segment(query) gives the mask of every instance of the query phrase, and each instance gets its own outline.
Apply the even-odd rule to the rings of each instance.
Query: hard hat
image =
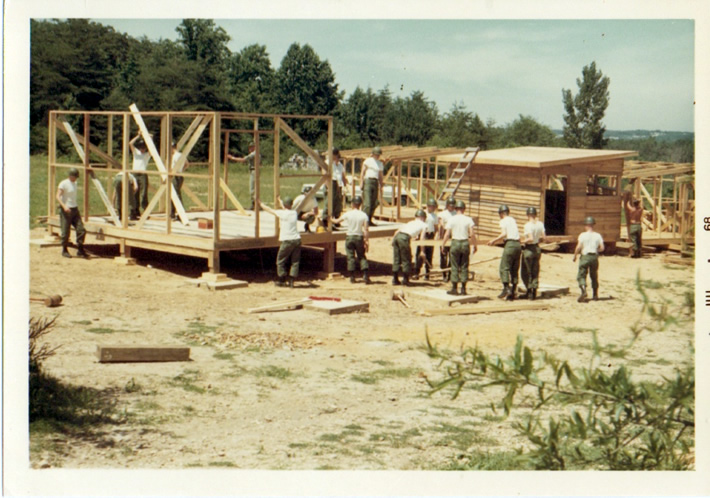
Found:
[[[372,154],[375,155],[380,155],[382,154],[382,150],[379,146],[375,146],[372,150]]]
[[[455,209],[465,209],[465,204],[464,202],[459,200],[460,201],[456,201],[455,205]]]
[[[326,231],[325,227],[321,226],[320,226],[316,229],[316,233],[325,233]]]
[[[351,204],[357,205],[361,205],[363,201],[362,197],[358,195],[354,197],[353,198],[351,202],[353,203]]]
[[[527,215],[537,216],[537,209],[534,207],[528,207],[526,213],[527,211]]]
[[[446,205],[449,206],[455,206],[456,201],[455,200],[453,197],[449,197],[446,201]]]
[[[509,213],[510,211],[509,207],[505,204],[503,204],[499,206],[498,212],[501,213]]]
[[[595,225],[595,218],[591,216],[589,216],[585,218],[584,223],[586,225]]]
[[[68,172],[68,176],[80,177],[79,176],[79,172],[77,168],[70,168]]]
[[[417,218],[421,217],[425,217],[427,216],[426,212],[420,209],[416,211],[415,216]]]
[[[293,200],[291,197],[287,196],[286,197],[282,199],[282,203],[285,207],[290,208],[293,204]]]
[[[427,203],[427,206],[437,207],[438,205],[437,201],[433,198],[430,198]]]

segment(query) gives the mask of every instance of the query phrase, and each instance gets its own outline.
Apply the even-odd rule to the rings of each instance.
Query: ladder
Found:
[[[457,165],[453,170],[451,175],[447,180],[442,191],[441,191],[437,200],[440,203],[448,198],[453,197],[460,186],[464,178],[474,161],[480,149],[479,147],[468,147],[465,151]]]

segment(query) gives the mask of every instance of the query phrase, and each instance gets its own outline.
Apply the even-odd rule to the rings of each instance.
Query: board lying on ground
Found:
[[[304,304],[304,307],[311,310],[324,312],[330,315],[357,312],[369,312],[369,303],[367,302],[346,299],[342,299],[339,301],[311,301]]]
[[[450,306],[455,303],[463,304],[479,302],[480,297],[469,295],[462,296],[460,295],[449,295],[445,289],[431,289],[429,290],[412,292],[414,294],[437,300],[446,303]]]
[[[537,289],[538,293],[538,297],[546,298],[569,294],[570,290],[569,287],[558,286],[550,284],[540,284]],[[520,285],[519,288],[519,293],[525,293],[526,290],[524,286]]]
[[[488,313],[512,312],[519,311],[544,310],[550,307],[547,303],[517,303],[515,304],[510,304],[494,306],[468,307],[461,307],[450,309],[435,309],[422,311],[421,313],[426,316],[451,315],[481,314]]]
[[[97,346],[96,354],[100,363],[139,362],[157,362],[190,361],[190,348],[186,347],[156,346]]]

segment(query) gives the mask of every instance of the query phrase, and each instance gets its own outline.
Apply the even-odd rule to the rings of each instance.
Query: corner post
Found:
[[[274,141],[273,150],[274,176],[273,180],[274,188],[273,198],[275,208],[277,205],[277,199],[280,195],[280,122],[281,118],[277,116],[274,119]],[[280,221],[278,217],[275,217],[274,236],[278,236],[280,229]]]

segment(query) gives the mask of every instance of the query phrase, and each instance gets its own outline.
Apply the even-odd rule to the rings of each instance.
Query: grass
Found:
[[[201,377],[199,370],[187,369],[180,374],[174,377],[171,381],[171,385],[181,388],[186,391],[202,394],[207,390],[195,384]]]
[[[391,432],[375,433],[370,435],[369,440],[373,442],[389,444],[392,448],[401,448],[409,446],[412,446],[410,439],[423,435],[419,429],[414,428],[398,433]]]
[[[497,442],[489,437],[481,435],[480,432],[469,427],[452,425],[448,423],[443,423],[426,429],[431,432],[445,434],[433,444],[437,446],[453,446],[460,450],[466,450],[475,444],[478,446],[495,444]]]
[[[651,279],[647,279],[645,280],[641,280],[641,284],[644,288],[649,289],[659,289],[664,287],[664,284],[655,280]]]
[[[598,332],[598,329],[596,328],[573,327],[563,327],[563,331],[570,333],[583,333],[592,332],[590,333]]]
[[[92,323],[92,321],[88,320],[81,320],[77,321],[72,321],[71,323],[79,325],[91,325]]]
[[[475,451],[467,455],[461,455],[438,469],[441,470],[455,470],[459,471],[464,470],[520,470],[533,469],[530,465],[526,465],[517,452],[487,452]]]
[[[224,360],[233,360],[234,358],[234,354],[226,352],[215,352],[213,355],[214,358]]]
[[[99,334],[111,334],[116,332],[120,332],[123,330],[118,330],[106,327],[92,327],[94,328],[90,328],[86,329],[86,332],[90,333]]]
[[[411,376],[418,372],[418,370],[414,368],[386,368],[352,375],[351,380],[367,384],[375,384],[384,379],[393,378],[406,378]]]
[[[229,461],[213,461],[208,463],[209,468],[210,467],[227,467],[234,468],[238,466],[233,462]]]
[[[285,379],[291,377],[293,374],[289,369],[273,365],[269,365],[267,366],[261,367],[253,372],[254,375],[262,377],[267,377],[281,379]]]

